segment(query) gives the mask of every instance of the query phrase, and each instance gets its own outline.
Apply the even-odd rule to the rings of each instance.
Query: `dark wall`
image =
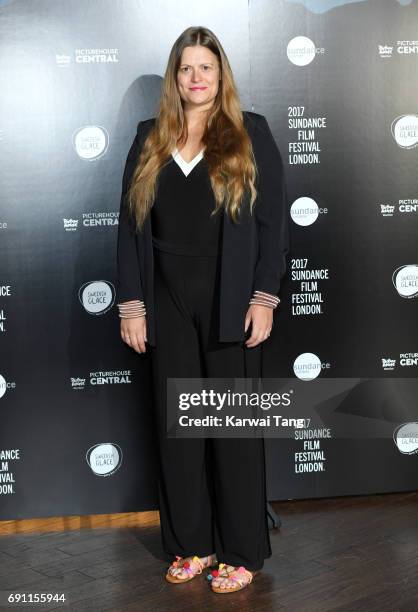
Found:
[[[266,115],[285,162],[290,206],[292,253],[272,336],[264,348],[264,377],[303,377],[308,365],[321,377],[364,377],[370,379],[342,409],[329,410],[332,438],[319,443],[324,457],[321,470],[310,460],[299,473],[295,453],[304,449],[300,440],[267,440],[269,499],[280,499],[415,489],[418,482],[412,430],[404,453],[390,436],[361,438],[362,429],[384,421],[393,432],[401,423],[418,421],[415,388],[408,388],[408,379],[416,378],[418,360],[417,327],[418,124],[418,44],[416,40],[417,2],[368,0],[362,2],[235,0],[225,3],[118,1],[25,1],[0,2],[0,397],[0,519],[136,511],[156,508],[156,468],[148,355],[138,355],[121,341],[115,297],[115,262],[118,213],[123,166],[139,120],[154,116],[170,47],[188,25],[206,25],[218,35],[229,58],[240,93],[242,108]],[[342,439],[347,415],[356,429]]]

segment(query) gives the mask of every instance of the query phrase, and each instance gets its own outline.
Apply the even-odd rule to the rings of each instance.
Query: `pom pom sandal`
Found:
[[[210,582],[212,591],[219,593],[228,593],[237,591],[242,589],[251,583],[254,577],[259,572],[246,570],[243,566],[236,567],[222,563],[219,563],[219,570],[213,570],[208,574],[207,578]],[[220,584],[215,586],[213,583],[216,578],[221,578],[224,580],[229,580],[235,583],[233,586],[221,588]]]
[[[192,580],[196,575],[201,574],[205,567],[211,567],[217,563],[215,554],[200,558],[198,556],[188,557],[184,558],[176,555],[176,561],[173,562],[168,569],[166,576],[167,581],[174,583],[183,583]],[[186,575],[183,577],[179,576],[183,571]],[[206,559],[206,563],[202,563],[201,559]]]

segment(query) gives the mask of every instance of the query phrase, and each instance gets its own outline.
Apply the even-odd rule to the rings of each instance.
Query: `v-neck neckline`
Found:
[[[178,149],[179,148],[175,148],[171,154],[174,160],[179,166],[183,172],[185,176],[188,176],[193,169],[201,160],[204,156],[204,152],[205,148],[202,148],[200,152],[189,162],[186,162],[182,157]]]

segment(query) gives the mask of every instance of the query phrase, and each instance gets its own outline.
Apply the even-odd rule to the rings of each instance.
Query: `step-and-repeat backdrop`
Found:
[[[123,168],[139,120],[154,117],[169,51],[176,37],[189,25],[208,26],[219,37],[230,60],[244,108],[266,116],[283,157],[288,185],[291,253],[272,336],[264,346],[263,378],[290,377],[312,384],[319,378],[359,379],[349,391],[324,400],[318,405],[324,427],[307,427],[284,439],[267,439],[268,495],[271,500],[415,490],[418,484],[418,328],[417,319],[418,269],[417,239],[418,217],[418,2],[410,0],[238,0],[197,3],[193,1],[99,0],[82,1],[0,0],[0,268],[0,519],[133,511],[157,508],[157,469],[148,355],[139,355],[121,342],[115,297],[117,228]]]

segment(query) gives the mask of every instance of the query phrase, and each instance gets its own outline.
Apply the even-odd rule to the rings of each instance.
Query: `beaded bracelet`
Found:
[[[117,304],[119,311],[119,318],[130,318],[141,317],[146,315],[146,311],[144,302],[140,300],[133,300],[131,301]]]
[[[275,309],[280,302],[280,299],[276,296],[265,292],[259,291],[254,291],[253,295],[249,303],[250,304],[257,304],[267,306]]]

